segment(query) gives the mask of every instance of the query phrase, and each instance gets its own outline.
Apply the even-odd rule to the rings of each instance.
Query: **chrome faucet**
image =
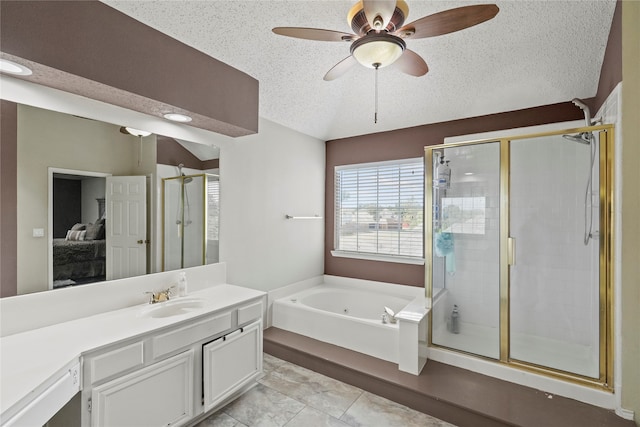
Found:
[[[153,304],[161,302],[168,301],[172,295],[172,290],[175,286],[172,286],[166,289],[154,292],[145,292],[145,294],[149,294],[150,295],[149,304]]]
[[[384,308],[384,312],[382,316],[382,322],[384,323],[388,323],[395,324],[397,321],[396,315],[393,310],[385,306]]]

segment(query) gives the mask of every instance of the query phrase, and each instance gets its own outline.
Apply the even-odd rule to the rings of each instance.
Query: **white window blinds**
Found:
[[[208,206],[207,221],[207,240],[219,240],[219,208],[220,192],[219,179],[212,177],[207,177],[207,202]]]
[[[335,249],[339,251],[383,255],[423,258],[424,167],[423,158],[414,159],[352,166],[340,166],[335,169]]]

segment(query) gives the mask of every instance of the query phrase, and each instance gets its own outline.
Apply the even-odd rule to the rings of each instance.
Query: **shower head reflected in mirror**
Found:
[[[190,183],[193,179],[190,177],[186,177],[182,170],[184,166],[184,164],[180,163],[178,166],[179,171],[179,175],[186,178],[183,178],[183,183],[186,184]]]

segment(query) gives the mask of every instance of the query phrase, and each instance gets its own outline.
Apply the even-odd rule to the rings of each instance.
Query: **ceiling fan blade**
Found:
[[[357,35],[330,30],[312,28],[292,27],[276,27],[271,30],[276,34],[296,38],[320,41],[352,41],[358,38]]]
[[[330,81],[340,77],[348,71],[355,65],[359,62],[351,55],[346,58],[338,63],[325,74],[324,79],[326,81]]]
[[[474,5],[451,9],[421,18],[400,28],[395,34],[401,37],[414,39],[421,38],[432,37],[450,33],[464,29],[481,23],[491,19],[497,15],[499,8],[493,3],[488,5]]]
[[[395,10],[397,1],[395,0],[363,0],[363,5],[365,16],[371,28],[375,30],[383,30],[387,26],[393,15]],[[376,18],[380,16],[378,25],[376,25]]]
[[[426,74],[429,70],[427,65],[423,58],[415,52],[406,48],[400,58],[390,67],[394,67],[407,74],[418,77]]]

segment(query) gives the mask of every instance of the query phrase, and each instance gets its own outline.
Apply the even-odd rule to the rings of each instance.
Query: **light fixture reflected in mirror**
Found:
[[[151,132],[146,131],[137,129],[130,127],[126,127],[124,126],[120,128],[120,132],[124,134],[127,134],[132,135],[138,137],[146,137],[152,134],[151,133]]]
[[[138,157],[138,163],[137,161],[138,166],[141,166],[142,160],[142,137],[146,137],[152,134],[147,131],[137,129],[130,127],[126,127],[124,126],[120,128],[120,133],[127,134],[138,137],[139,150]]]

